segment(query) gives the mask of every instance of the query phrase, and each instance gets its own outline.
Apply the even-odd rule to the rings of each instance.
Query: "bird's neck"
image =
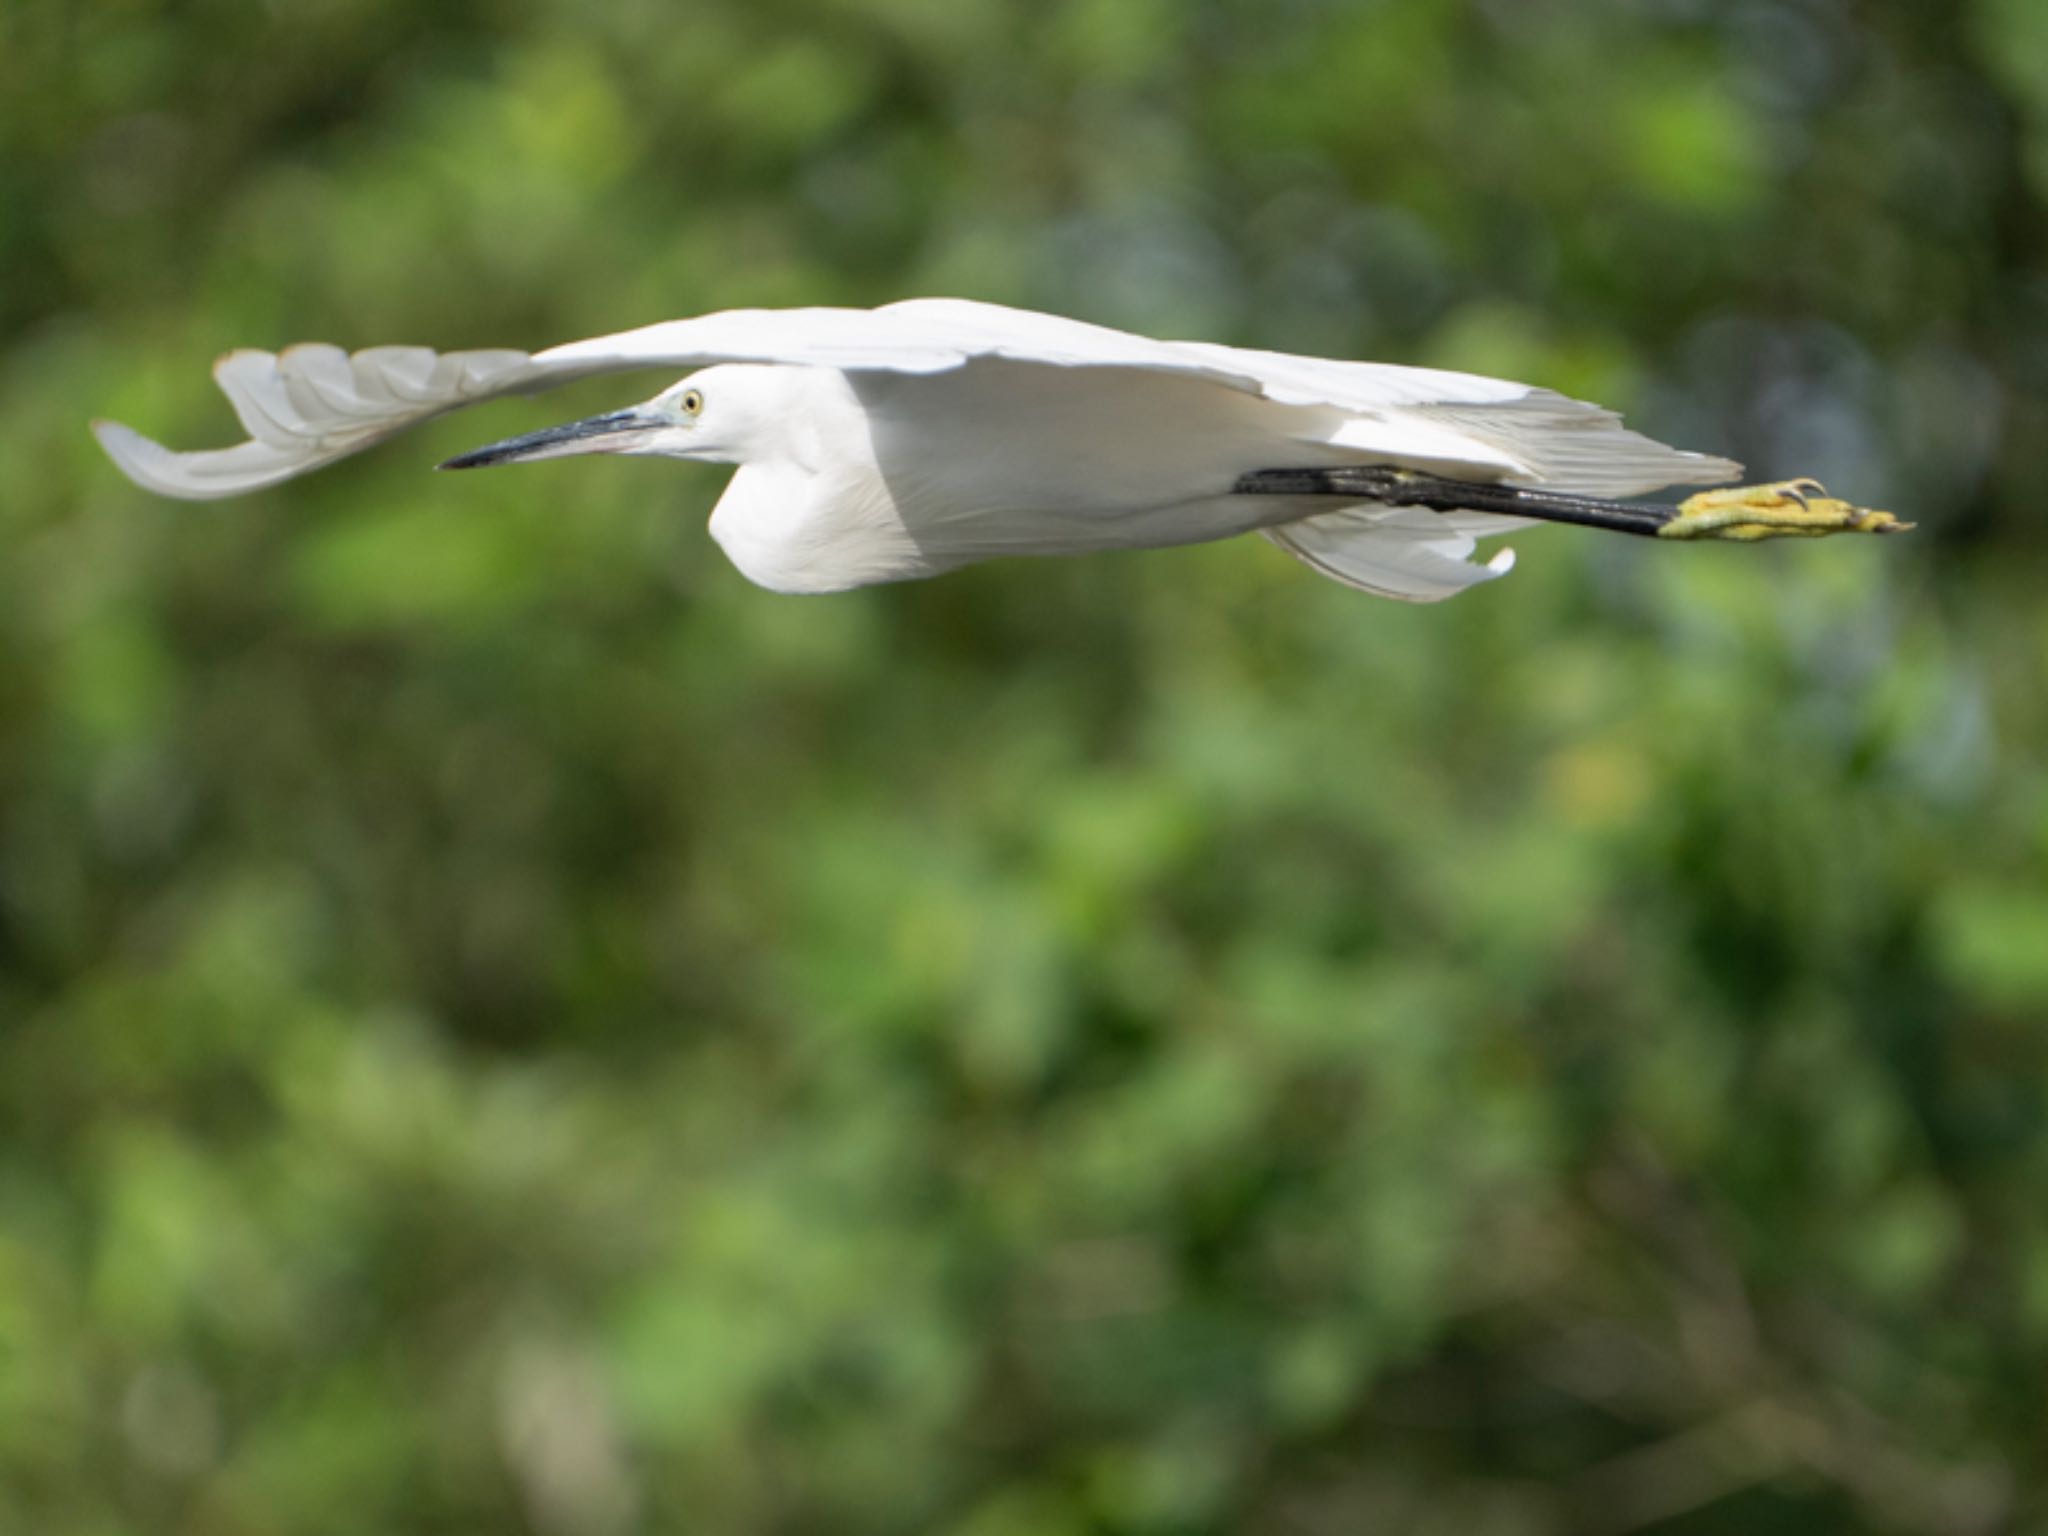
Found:
[[[822,593],[933,574],[940,568],[910,537],[880,476],[843,461],[818,472],[783,461],[747,464],[738,471],[713,512],[709,530],[741,573],[759,585],[786,593]]]

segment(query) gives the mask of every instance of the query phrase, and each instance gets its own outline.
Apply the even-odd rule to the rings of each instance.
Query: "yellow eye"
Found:
[[[701,413],[704,405],[704,398],[700,390],[692,389],[685,392],[680,399],[680,405],[685,414],[695,416]]]

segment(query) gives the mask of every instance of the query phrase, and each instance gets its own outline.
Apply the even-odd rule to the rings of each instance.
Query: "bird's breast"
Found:
[[[735,566],[750,580],[771,590],[796,594],[826,593],[935,574],[945,566],[933,564],[910,536],[879,475],[855,462],[816,467],[745,465],[735,475],[712,513],[709,530]]]

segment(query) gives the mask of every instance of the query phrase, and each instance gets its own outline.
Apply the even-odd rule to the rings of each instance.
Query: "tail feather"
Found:
[[[1543,486],[1590,495],[1627,498],[1679,484],[1716,484],[1734,480],[1742,474],[1742,465],[1722,457],[1674,448],[1626,427],[1615,412],[1545,390],[1536,390],[1514,401],[1477,404],[1445,404],[1406,408],[1438,425],[1479,441],[1513,459],[1521,468],[1505,477],[1508,483]]]

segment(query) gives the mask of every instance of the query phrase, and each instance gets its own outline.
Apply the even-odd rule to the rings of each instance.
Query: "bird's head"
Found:
[[[783,435],[791,406],[789,374],[804,371],[772,366],[733,364],[710,367],[690,375],[640,405],[513,437],[462,454],[440,464],[442,469],[463,469],[595,453],[659,456],[719,463],[743,463],[765,458]]]

